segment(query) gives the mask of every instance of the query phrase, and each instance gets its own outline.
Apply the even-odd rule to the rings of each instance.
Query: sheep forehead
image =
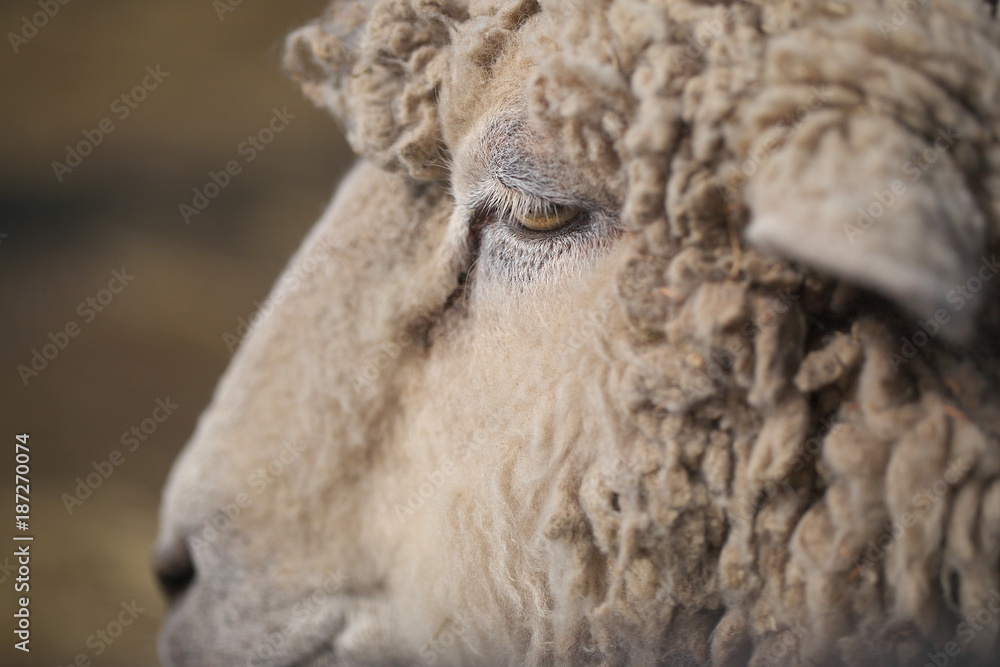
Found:
[[[620,196],[610,190],[607,183],[597,180],[566,155],[558,138],[546,130],[527,110],[523,94],[512,98],[504,92],[482,103],[476,117],[464,128],[460,138],[453,138],[451,145],[450,181],[453,195],[460,208],[475,199],[475,194],[491,181],[543,200],[561,202],[584,196],[589,201],[615,210],[620,204]],[[525,70],[512,69],[505,73],[523,87]]]
[[[457,202],[462,205],[475,198],[475,194],[491,181],[546,199],[557,199],[574,185],[549,139],[534,130],[523,114],[517,111],[499,110],[493,114],[484,114],[473,126],[467,135],[454,151],[452,171],[452,185]]]
[[[486,119],[525,108],[524,95],[525,82],[534,66],[521,42],[539,29],[540,21],[530,21],[518,32],[494,32],[492,17],[473,18],[460,25],[451,47],[449,75],[443,83],[439,109],[445,141],[451,146],[458,146],[465,135],[474,130]]]

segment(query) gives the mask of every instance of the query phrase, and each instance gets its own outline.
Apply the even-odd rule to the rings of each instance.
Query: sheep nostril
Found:
[[[156,578],[162,592],[170,603],[174,603],[192,584],[196,575],[195,567],[189,550],[185,542],[176,542],[166,547],[157,549],[153,565]]]

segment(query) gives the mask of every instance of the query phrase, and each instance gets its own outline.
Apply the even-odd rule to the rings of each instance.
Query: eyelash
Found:
[[[575,228],[588,215],[583,207],[576,207],[571,204],[563,204],[504,187],[498,186],[491,189],[480,202],[476,210],[475,219],[479,225],[484,226],[491,220],[503,221],[511,231],[535,238],[542,238],[562,234]],[[557,228],[543,231],[533,230],[522,224],[520,220],[532,217],[554,217],[567,208],[578,208],[578,213]]]
[[[616,216],[598,203],[573,199],[550,199],[528,194],[493,180],[473,197],[469,207],[469,232],[476,273],[488,279],[500,279],[510,284],[524,283],[575,266],[611,244],[622,232]],[[526,216],[559,216],[559,225],[547,229],[542,220],[539,228],[532,228],[520,223]]]

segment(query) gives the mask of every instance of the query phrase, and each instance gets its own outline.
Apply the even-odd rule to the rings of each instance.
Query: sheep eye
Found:
[[[520,225],[528,230],[541,232],[552,231],[563,227],[576,218],[582,212],[579,207],[550,204],[541,210],[526,212],[517,212],[513,216]]]

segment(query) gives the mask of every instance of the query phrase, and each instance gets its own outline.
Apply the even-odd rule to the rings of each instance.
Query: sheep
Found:
[[[285,64],[310,99],[333,113],[360,159],[291,263],[235,358],[165,488],[156,560],[161,583],[174,602],[159,641],[165,665],[496,664],[843,665],[988,664],[1000,651],[1000,377],[994,338],[1000,327],[996,253],[1000,231],[1000,34],[989,2],[598,0],[383,0],[333,3],[325,15],[289,36]]]

